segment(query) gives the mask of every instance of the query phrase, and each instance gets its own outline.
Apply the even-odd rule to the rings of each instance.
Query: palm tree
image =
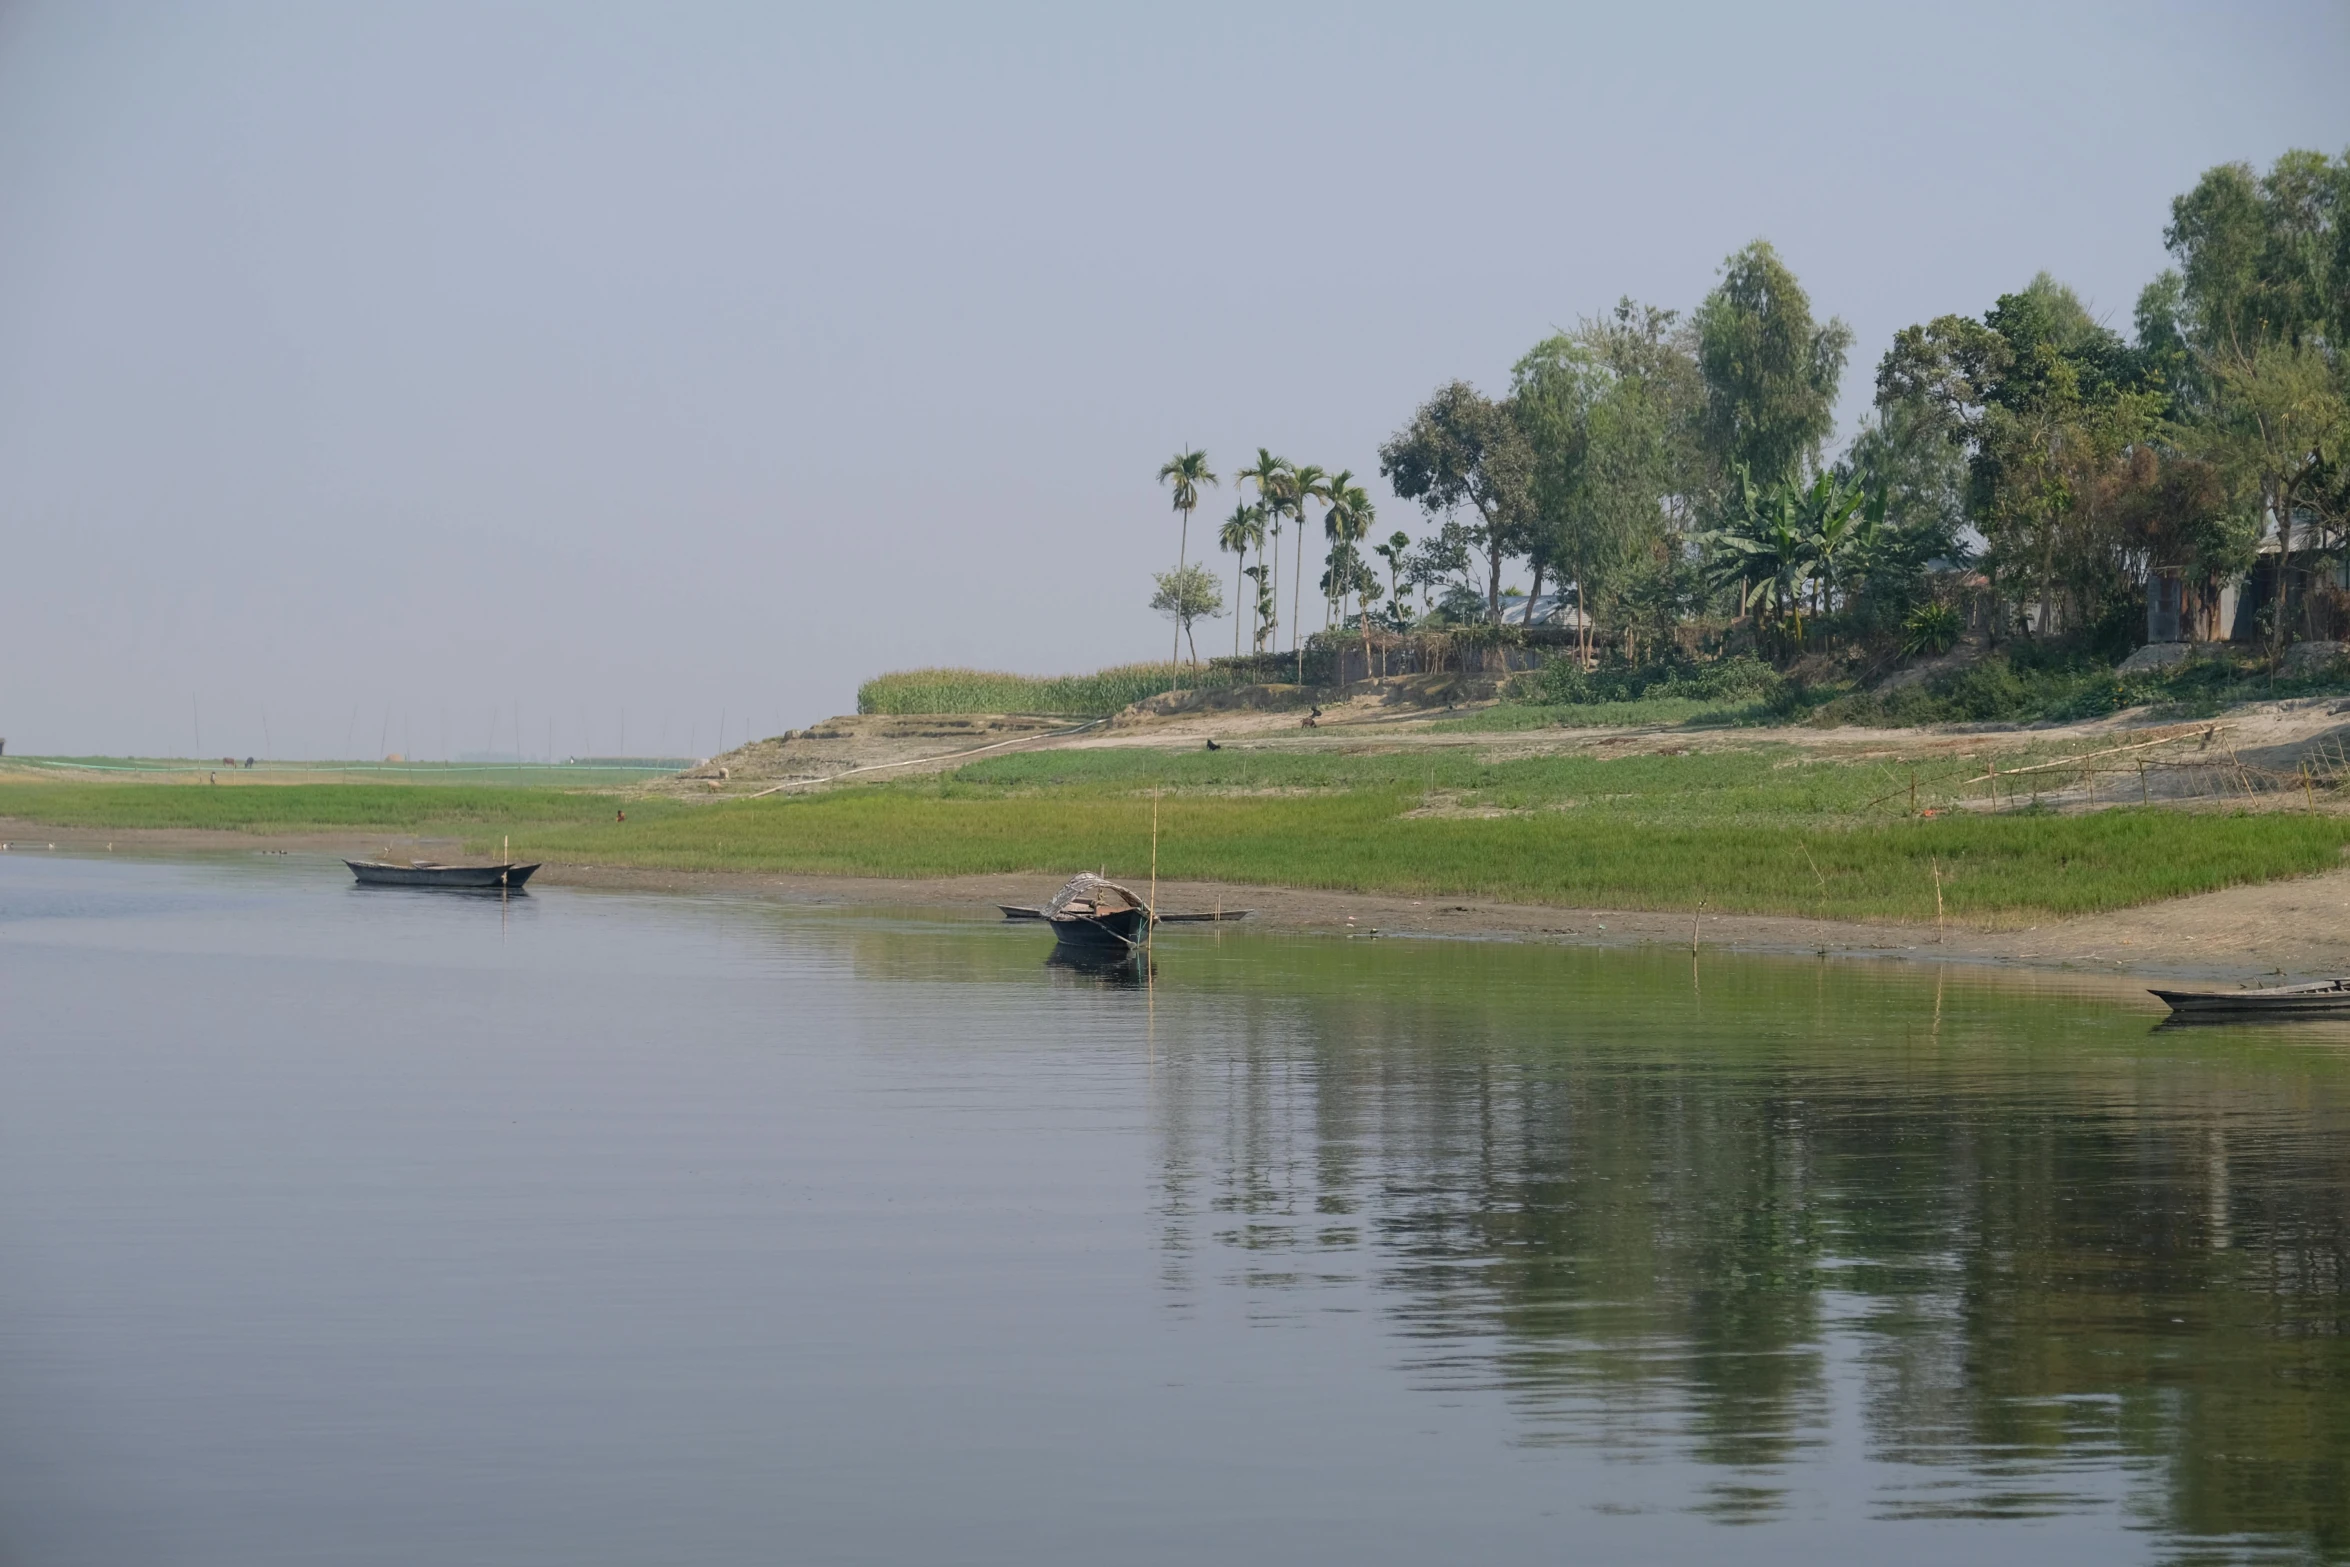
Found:
[[[1326,534],[1332,541],[1329,576],[1343,615],[1343,596],[1352,591],[1361,597],[1361,622],[1366,678],[1371,670],[1369,629],[1370,597],[1379,587],[1376,574],[1362,561],[1358,546],[1368,535],[1377,513],[1365,489],[1352,483],[1351,471],[1343,470],[1329,481],[1330,497],[1324,520]]]
[[[1315,499],[1327,501],[1329,494],[1328,477],[1316,464],[1291,465],[1280,484],[1277,512],[1285,512],[1296,520],[1298,532],[1293,580],[1293,639],[1297,660],[1297,683],[1302,685],[1303,651],[1304,638],[1297,625],[1302,599],[1302,552],[1307,501]]]
[[[1172,505],[1182,519],[1177,574],[1179,579],[1186,561],[1189,517],[1199,502],[1199,486],[1219,484],[1218,478],[1208,467],[1204,451],[1192,449],[1180,452],[1162,466],[1158,473],[1159,483],[1172,485]],[[1182,627],[1179,621],[1170,663],[1177,662],[1182,646]]]
[[[1283,512],[1278,500],[1286,477],[1292,467],[1287,460],[1274,455],[1260,446],[1255,464],[1236,474],[1235,484],[1253,483],[1264,513],[1264,524],[1275,545],[1270,591],[1273,602],[1277,604],[1278,574],[1278,540]],[[1256,539],[1260,568],[1264,565],[1266,536],[1262,531]],[[1274,624],[1271,616],[1263,616],[1259,631],[1260,637],[1272,629]]]
[[[1355,506],[1369,504],[1367,494],[1352,482],[1351,470],[1342,470],[1327,479],[1323,492],[1326,508],[1323,520],[1326,538],[1333,544],[1329,562],[1334,568],[1325,578],[1334,586],[1352,580],[1349,573],[1334,569],[1341,548],[1350,546],[1362,537],[1366,525],[1357,522]],[[1336,606],[1340,599],[1326,595],[1326,629],[1341,611]]]
[[[1241,597],[1240,581],[1247,553],[1252,546],[1262,551],[1265,535],[1265,508],[1260,504],[1237,502],[1234,511],[1221,527],[1218,537],[1219,548],[1236,554],[1236,579],[1234,603],[1235,637],[1235,658],[1239,655],[1240,631],[1238,609]]]

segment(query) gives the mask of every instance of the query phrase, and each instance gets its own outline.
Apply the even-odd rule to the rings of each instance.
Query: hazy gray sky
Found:
[[[283,755],[474,750],[512,745],[612,751],[698,748],[847,710],[867,674],[931,661],[1057,672],[1166,653],[1166,628],[1140,607],[1176,536],[1154,469],[1181,442],[1202,442],[1224,473],[1256,447],[1372,476],[1383,527],[1417,522],[1375,479],[1377,444],[1437,382],[1459,374],[1494,389],[1531,341],[1626,294],[1686,309],[1734,247],[1766,235],[1857,337],[1848,417],[1894,329],[1943,311],[1975,312],[2047,267],[2125,328],[2136,289],[2161,266],[2166,203],[2212,163],[2350,144],[2350,4],[1693,5],[1136,8],[276,4],[0,3],[0,724],[13,751],[189,752]]]

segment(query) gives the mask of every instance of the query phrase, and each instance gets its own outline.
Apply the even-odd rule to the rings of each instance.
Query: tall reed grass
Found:
[[[1089,674],[1044,677],[958,668],[928,668],[886,674],[864,683],[858,690],[857,711],[866,714],[1038,714],[1084,718],[1108,716],[1139,700],[1174,689],[1202,689],[1235,683],[1236,676],[1213,668],[1176,663],[1141,663],[1105,669]]]

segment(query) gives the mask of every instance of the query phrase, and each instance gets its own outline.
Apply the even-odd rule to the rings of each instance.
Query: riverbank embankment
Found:
[[[1597,946],[1642,946],[2059,970],[2088,974],[2246,982],[2350,973],[2350,868],[2093,914],[1993,930],[1947,919],[1942,925],[1733,913],[1572,907],[1463,896],[1410,896],[1212,881],[1166,880],[1159,887],[1160,905],[1169,910],[1247,909],[1247,929],[1344,939],[1498,940]],[[550,861],[537,877],[542,884],[638,893],[753,898],[787,903],[918,909],[955,917],[992,918],[997,903],[1039,903],[1056,885],[1053,876],[1033,873],[898,877],[687,869]],[[198,829],[62,829],[0,817],[0,837],[13,853],[185,855],[316,854],[354,857],[390,851],[424,857],[462,852],[458,838],[340,831],[260,834]]]

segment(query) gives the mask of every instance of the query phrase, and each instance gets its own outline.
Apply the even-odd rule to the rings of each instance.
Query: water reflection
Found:
[[[1696,1460],[1714,1475],[1707,1507],[1728,1520],[1773,1516],[1804,1461],[1851,1418],[1880,1472],[1880,1516],[2009,1517],[2070,1511],[2123,1482],[2137,1515],[2182,1539],[2279,1541],[2332,1556],[2350,1547],[2350,1373],[2344,1338],[2350,1163],[2341,1034],[2148,1037],[2146,1018],[2091,997],[2023,993],[1937,975],[1722,960],[1692,986],[1686,960],[1502,949],[1289,949],[1250,982],[1243,962],[1170,963],[1161,984],[1156,1116],[1170,1291],[1245,1289],[1261,1313],[1308,1309],[1317,1289],[1366,1280],[1403,1339],[1402,1363],[1429,1390],[1497,1386],[1517,1402],[1523,1440]],[[1187,978],[1210,994],[1185,1019],[1172,1004]]]
[[[1150,958],[1141,950],[1113,952],[1069,947],[1055,944],[1043,960],[1045,967],[1057,976],[1080,982],[1089,982],[1121,987],[1142,987],[1152,976]]]
[[[916,911],[546,893],[496,913],[473,899],[345,897],[341,867],[0,866],[0,1408],[0,1558],[187,1562],[728,1559],[1042,1561],[1704,1559],[1736,1525],[1741,1560],[1972,1558],[1996,1519],[2002,1557],[2345,1558],[2350,1444],[2343,1319],[2350,1036],[2337,1029],[2157,1032],[2150,1000],[1967,972],[1495,945],[1285,940],[1211,929],[1162,933],[1150,985],[1049,964],[1046,933]]]

